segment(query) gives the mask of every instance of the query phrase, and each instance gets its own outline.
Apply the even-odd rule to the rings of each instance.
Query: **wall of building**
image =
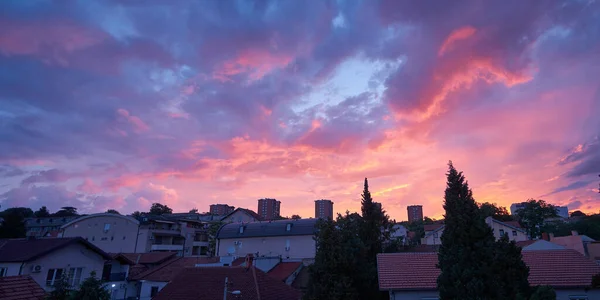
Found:
[[[158,287],[158,291],[162,290],[168,283],[168,282],[145,281],[144,281],[141,284],[139,299],[140,300],[149,300],[152,298],[151,295],[151,291],[153,286],[154,286]]]
[[[519,230],[513,228],[493,221],[491,217],[486,218],[486,223],[493,229],[493,233],[496,240],[500,239],[502,233],[507,234],[510,241],[514,241],[516,242],[529,240],[528,239],[526,232]]]
[[[121,283],[115,284],[115,287],[112,287],[112,285],[108,285],[107,288],[111,294],[111,300],[117,300],[126,299],[129,297],[138,297],[138,290],[141,283],[135,282],[126,282]]]
[[[21,267],[21,263],[6,263],[0,262],[0,268],[7,268],[5,276],[15,276],[19,275],[19,272]]]
[[[95,271],[98,278],[102,277],[102,273],[105,259],[99,254],[91,250],[80,244],[73,244],[61,249],[50,253],[38,259],[24,264],[22,270],[22,275],[29,275],[42,287],[48,291],[53,289],[45,284],[48,272],[51,269],[56,269],[83,268],[83,270],[80,282],[89,277],[91,272]],[[32,272],[32,267],[37,265],[42,267],[41,272],[37,273]]]
[[[223,222],[228,223],[245,223],[254,222],[258,221],[258,220],[242,211],[237,211],[232,214],[223,220]]]
[[[87,240],[104,251],[110,253],[117,253],[121,252],[128,253],[134,252],[139,226],[136,220],[130,217],[110,214],[103,214],[96,216],[90,216],[81,218],[63,226],[62,237],[81,237]],[[109,230],[104,230],[106,225]]]
[[[569,249],[572,249],[577,251],[583,255],[586,255],[586,253],[583,242],[582,241],[581,236],[577,235],[570,235],[572,236],[556,237],[551,238],[551,242],[556,244],[561,245]]]
[[[274,256],[281,255],[283,259],[290,258],[314,258],[316,251],[316,245],[312,235],[306,235],[302,236],[288,236],[266,237],[246,238],[224,239],[220,239],[218,245],[218,256],[227,256],[230,249],[235,249],[235,255],[239,257],[258,252],[260,256]],[[289,251],[286,250],[286,246],[289,247]]]
[[[576,289],[562,290],[559,289],[555,290],[557,295],[556,300],[571,300],[573,296],[587,296],[587,299],[590,300],[600,299],[600,290],[589,290],[587,291],[583,289]]]
[[[424,299],[431,300],[438,299],[439,296],[437,291],[392,291],[388,294],[390,295],[390,300],[426,300]]]

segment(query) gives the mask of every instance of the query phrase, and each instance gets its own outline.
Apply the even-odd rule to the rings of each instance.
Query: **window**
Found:
[[[108,232],[110,230],[111,224],[109,223],[105,223],[104,226],[104,232]]]
[[[53,286],[57,280],[58,281],[63,275],[63,269],[49,269],[47,274],[46,283],[47,286]]]
[[[107,237],[103,237],[102,236],[101,241],[106,241],[108,238]]]
[[[93,235],[92,237],[92,241],[95,241],[95,237]]]
[[[286,231],[291,231],[292,224],[288,223],[286,226]]]
[[[500,229],[499,232],[500,236],[504,236],[505,233],[503,229]]]
[[[515,230],[513,230],[512,233],[513,236],[517,236],[517,231]]]
[[[71,286],[78,286],[81,280],[81,275],[83,271],[83,268],[70,268],[69,270],[68,277],[68,281]]]
[[[127,239],[126,238],[126,236],[123,236],[123,240]]]
[[[5,277],[7,273],[7,268],[0,268],[0,277]]]
[[[157,286],[152,286],[151,289],[151,297],[155,297],[157,295],[159,287]]]

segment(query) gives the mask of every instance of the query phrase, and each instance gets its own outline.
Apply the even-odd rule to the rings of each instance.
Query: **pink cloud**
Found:
[[[246,75],[250,81],[258,80],[267,74],[276,69],[282,68],[288,65],[292,60],[291,56],[283,54],[274,54],[263,50],[253,49],[255,50],[250,49],[241,52],[236,58],[225,62],[221,65],[213,73],[213,78],[223,81],[232,81],[231,77],[241,74],[246,74]]]
[[[140,133],[145,132],[149,130],[149,126],[140,119],[139,117],[131,115],[126,109],[121,108],[117,110],[117,114],[121,116],[125,119],[131,124],[133,128],[136,133]]]
[[[467,39],[474,35],[476,33],[476,29],[475,28],[470,26],[466,26],[455,30],[449,35],[440,48],[440,49],[437,55],[442,56],[446,51],[451,49],[454,43]]]
[[[98,193],[102,191],[102,187],[98,185],[92,180],[88,178],[85,178],[83,182],[79,185],[77,186],[77,190],[81,192],[90,194],[94,194]]]

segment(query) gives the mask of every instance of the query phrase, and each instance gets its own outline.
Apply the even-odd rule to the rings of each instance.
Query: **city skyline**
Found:
[[[115,209],[123,213],[148,210],[153,202],[164,203],[178,213],[219,203],[256,210],[256,200],[268,196],[282,201],[281,216],[313,216],[315,198],[335,201],[334,214],[359,211],[363,179],[368,177],[373,198],[396,220],[406,220],[408,204],[421,204],[426,217],[441,218],[448,160],[466,175],[476,201],[508,206],[532,198],[586,212],[599,212],[598,174],[600,170],[600,68],[600,31],[596,20],[600,3],[587,1],[522,3],[460,0],[446,3],[422,1],[318,1],[312,6],[296,1],[154,1],[145,3],[118,1],[45,2],[1,1],[0,28],[0,206],[47,207],[54,212],[63,206],[76,206],[81,214]]]

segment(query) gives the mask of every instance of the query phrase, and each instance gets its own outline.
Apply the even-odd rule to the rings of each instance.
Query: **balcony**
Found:
[[[108,279],[108,281],[125,281],[126,279],[126,273],[124,272],[120,273],[111,273]]]
[[[210,244],[206,241],[198,241],[194,240],[193,242],[193,246],[203,246],[208,247],[208,244]]]
[[[179,251],[183,250],[184,245],[164,244],[153,244],[151,247],[151,251]]]

